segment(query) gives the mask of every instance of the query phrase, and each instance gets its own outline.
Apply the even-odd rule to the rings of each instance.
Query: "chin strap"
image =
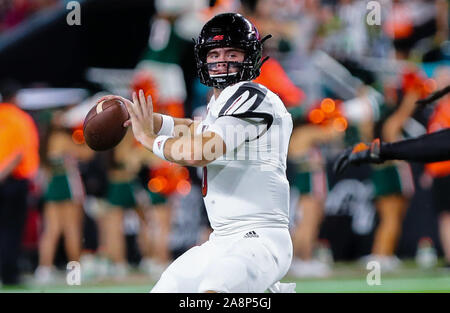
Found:
[[[261,64],[261,68],[262,66],[262,65],[271,57],[267,56],[263,59],[262,58]]]
[[[273,35],[269,34],[267,35],[261,39],[261,44],[262,44],[267,40],[273,37],[271,36]]]
[[[273,35],[269,34],[267,35],[261,39],[261,45],[267,40],[273,37],[271,36]],[[271,57],[267,56],[261,60],[260,67],[262,67],[262,65]]]

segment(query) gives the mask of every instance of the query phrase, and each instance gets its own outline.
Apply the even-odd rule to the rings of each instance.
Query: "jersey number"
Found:
[[[202,184],[202,196],[205,197],[207,193],[207,167],[205,167],[207,166],[203,167],[203,171]]]

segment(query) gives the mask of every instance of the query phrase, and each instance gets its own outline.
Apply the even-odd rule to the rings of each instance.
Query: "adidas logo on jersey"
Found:
[[[258,233],[257,235],[255,231],[251,231],[247,233],[244,236],[244,238],[259,238],[259,237]]]

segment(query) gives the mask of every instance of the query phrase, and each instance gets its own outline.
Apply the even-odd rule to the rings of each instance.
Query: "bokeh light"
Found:
[[[431,79],[426,79],[424,82],[424,86],[425,92],[430,93],[434,92],[437,88],[437,84],[435,80],[430,78]]]
[[[73,142],[77,144],[81,144],[85,143],[85,140],[83,130],[79,129],[77,129],[72,132],[72,138]]]
[[[348,124],[347,120],[343,117],[338,117],[334,119],[333,124],[333,128],[337,131],[342,132],[346,130],[348,126]]]
[[[177,184],[176,191],[177,189],[177,192],[183,195],[188,195],[191,189],[191,185],[189,181],[185,180],[180,180]]]
[[[167,183],[168,183],[166,178],[162,176],[158,176],[153,178],[148,182],[148,186],[149,190],[155,193],[161,192],[167,185]]]
[[[325,116],[325,115],[322,110],[318,109],[313,109],[309,114],[309,118],[312,123],[317,124],[321,123],[324,120]]]
[[[321,107],[322,111],[326,113],[330,113],[334,112],[334,111],[336,107],[334,100],[333,100],[330,98],[324,98],[321,103]]]

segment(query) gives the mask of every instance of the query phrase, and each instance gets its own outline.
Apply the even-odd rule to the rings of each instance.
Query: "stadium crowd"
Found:
[[[431,200],[422,206],[434,218],[439,238],[434,243],[426,233],[410,240],[412,246],[437,246],[445,267],[450,266],[450,161],[420,165],[399,161],[350,168],[340,176],[332,172],[332,164],[338,153],[361,142],[370,142],[376,138],[391,142],[450,127],[450,94],[427,106],[419,106],[415,102],[450,84],[450,56],[448,0],[390,0],[368,1],[346,0],[237,0],[197,1],[155,0],[156,13],[151,19],[148,45],[133,70],[91,68],[87,73],[87,80],[102,86],[102,90],[72,89],[26,89],[10,79],[2,80],[0,112],[0,277],[4,286],[20,283],[20,273],[34,273],[34,281],[43,284],[51,283],[68,261],[81,261],[84,279],[123,278],[133,271],[141,271],[156,280],[170,262],[189,248],[206,240],[211,231],[201,196],[201,169],[174,165],[153,156],[135,141],[130,130],[120,144],[110,151],[95,152],[87,147],[83,137],[83,118],[99,97],[108,93],[116,93],[130,98],[131,92],[142,89],[153,98],[155,112],[181,117],[201,118],[212,91],[199,83],[194,66],[186,66],[186,56],[192,53],[192,38],[196,38],[204,22],[220,12],[239,12],[254,22],[262,35],[272,34],[273,38],[264,43],[264,53],[270,57],[256,80],[278,94],[292,115],[294,126],[288,157],[288,176],[291,188],[291,230],[294,246],[294,257],[289,274],[296,277],[325,277],[333,274],[333,260],[378,260],[385,271],[394,271],[402,265],[397,255],[405,217],[419,195]],[[45,7],[60,1],[5,1],[8,5],[0,8],[0,34],[21,22],[39,6]]]

